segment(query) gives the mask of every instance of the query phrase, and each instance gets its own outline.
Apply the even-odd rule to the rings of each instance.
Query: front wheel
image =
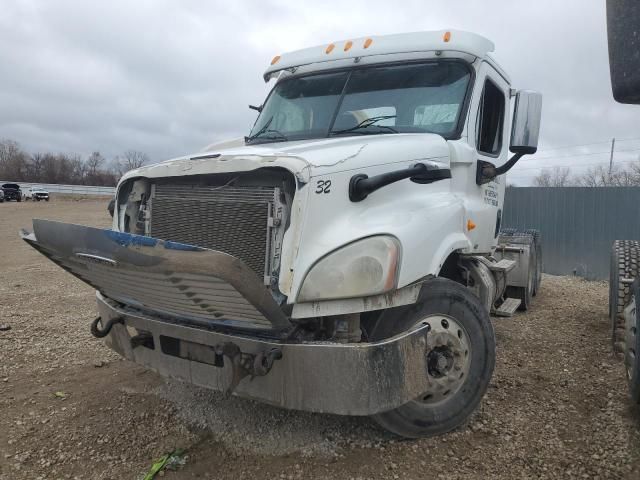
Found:
[[[428,323],[431,328],[428,334],[426,351],[427,369],[424,373],[433,387],[414,400],[393,410],[375,415],[373,419],[384,428],[402,437],[413,438],[432,436],[448,432],[464,424],[479,404],[488,387],[495,364],[495,337],[488,313],[478,298],[470,290],[455,282],[441,277],[424,282],[418,303],[410,306],[390,309],[384,312],[376,323],[370,335],[372,340],[381,340]]]

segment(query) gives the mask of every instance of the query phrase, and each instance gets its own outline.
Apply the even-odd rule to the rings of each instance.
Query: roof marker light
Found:
[[[451,38],[451,33],[450,31],[446,31],[443,36],[443,41],[445,42],[449,42]]]
[[[271,64],[272,65],[276,64],[280,59],[282,57],[279,55],[277,55],[272,59]]]
[[[328,54],[332,52],[335,47],[336,46],[332,43],[328,45],[325,51],[326,54]]]
[[[344,50],[345,52],[351,49],[352,45],[353,47],[353,42],[349,40],[349,41],[346,42],[344,46]]]
[[[364,43],[363,47],[366,49],[373,43],[373,40],[371,38],[367,38]]]

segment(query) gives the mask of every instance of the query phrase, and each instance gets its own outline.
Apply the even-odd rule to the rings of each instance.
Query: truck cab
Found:
[[[489,313],[516,309],[521,303],[506,294],[530,289],[533,244],[499,242],[506,173],[522,155],[536,151],[541,103],[539,93],[513,90],[508,77],[491,56],[492,42],[472,33],[450,30],[351,39],[275,56],[263,76],[276,82],[262,106],[251,131],[242,139],[209,146],[203,151],[128,172],[118,183],[111,231],[34,219],[34,233],[23,232],[23,239],[67,270],[96,288],[99,313],[91,329],[124,357],[166,375],[287,408],[351,415],[370,415],[384,427],[400,436],[415,437],[444,433],[464,423],[486,391],[495,363],[495,343]]]

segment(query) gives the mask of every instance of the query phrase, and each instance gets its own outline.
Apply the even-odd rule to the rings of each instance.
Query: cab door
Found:
[[[478,161],[490,162],[499,167],[508,160],[510,113],[510,86],[506,79],[487,62],[483,61],[479,66],[473,94],[467,128],[469,145],[474,149],[476,154],[473,166],[475,172]],[[478,185],[473,182],[469,187],[468,198],[466,206],[469,223],[465,227],[476,252],[489,252],[495,245],[501,221],[505,187],[505,179],[503,175],[484,185]]]

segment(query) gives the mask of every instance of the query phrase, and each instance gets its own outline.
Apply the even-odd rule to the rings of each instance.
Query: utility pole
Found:
[[[613,158],[615,143],[615,138],[612,139],[612,140],[610,156],[609,172],[609,176],[611,176],[613,164]]]

